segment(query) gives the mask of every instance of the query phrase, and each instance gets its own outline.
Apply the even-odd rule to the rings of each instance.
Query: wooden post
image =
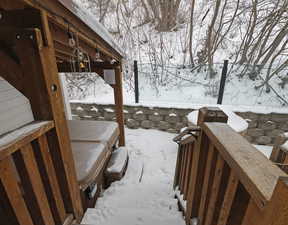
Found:
[[[228,119],[228,117],[220,108],[216,107],[204,107],[199,110],[198,121],[197,120],[197,125],[200,126],[205,122],[218,122],[227,123]]]
[[[288,177],[280,177],[277,184],[275,189],[271,200],[271,204],[267,209],[267,213],[264,213],[269,216],[268,223],[262,223],[265,225],[287,225],[288,217],[288,201],[287,203],[288,195]],[[259,221],[260,225],[261,221]]]
[[[190,182],[188,188],[187,204],[186,219],[186,224],[190,224],[191,218],[195,217],[195,219],[198,215],[200,203],[205,171],[206,167],[205,163],[207,160],[209,149],[208,137],[202,131],[197,141],[193,158],[191,173],[191,177]],[[204,107],[199,110],[199,114],[197,123],[201,128],[204,122],[221,122],[226,123],[228,120],[228,116],[220,109],[216,107]]]
[[[119,66],[115,68],[115,77],[116,83],[114,87],[114,99],[116,107],[115,106],[116,114],[116,118],[119,125],[120,132],[119,145],[120,146],[125,146],[125,130],[124,123],[123,104],[123,99],[122,80],[122,75],[121,66]]]

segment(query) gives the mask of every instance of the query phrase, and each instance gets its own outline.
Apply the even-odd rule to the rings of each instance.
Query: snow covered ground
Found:
[[[128,81],[124,82],[123,88],[124,98],[124,104],[127,105],[141,105],[149,107],[189,108],[198,109],[205,106],[216,106],[217,98],[213,98],[205,95],[205,89],[200,85],[195,84],[194,86],[185,86],[185,83],[181,88],[172,85],[160,88],[160,93],[148,83],[148,80],[146,85],[140,81],[140,104],[135,104],[135,98],[134,91]],[[269,95],[268,93],[260,98],[268,104],[255,104],[252,102],[257,101],[257,92],[251,88],[244,86],[246,89],[242,91],[247,95],[236,94],[233,96],[229,94],[224,96],[224,103],[227,110],[239,112],[247,112],[249,111],[257,113],[288,113],[288,106],[284,107],[280,106],[279,101],[274,99],[273,94]],[[100,104],[114,104],[114,95],[113,90],[100,76],[93,85],[92,83],[85,97],[76,97],[81,95],[76,92],[71,98],[71,102],[91,103]],[[225,101],[225,96],[231,96],[230,101]],[[231,93],[233,90],[233,86],[231,86]]]
[[[129,165],[125,176],[121,181],[113,183],[110,188],[106,190],[101,198],[97,202],[95,209],[89,209],[82,221],[82,224],[100,225],[104,224],[109,225],[140,225],[144,224],[171,225],[185,225],[181,212],[178,211],[177,200],[175,199],[172,187],[177,153],[177,145],[172,142],[173,134],[163,132],[154,130],[132,130],[126,129],[127,146],[130,157]]]

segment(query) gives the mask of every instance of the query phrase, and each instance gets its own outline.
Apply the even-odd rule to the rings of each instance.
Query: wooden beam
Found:
[[[109,62],[95,62],[91,61],[90,63],[91,71],[92,73],[96,73],[101,76],[105,75],[104,74],[104,69],[117,69],[118,66],[119,68],[119,63],[112,64]],[[60,63],[58,63],[58,71],[61,72],[74,72],[72,71],[71,70],[71,66],[70,62],[64,61]],[[56,51],[57,56],[62,57],[69,57],[67,52],[67,55],[66,52],[62,52],[57,50]]]
[[[67,39],[66,43],[68,43],[68,34],[67,36],[68,29],[75,34],[78,38],[78,42],[79,46],[93,58],[95,56],[96,48],[99,50],[103,58],[104,59],[113,58],[119,61],[123,58],[116,50],[99,37],[97,33],[90,28],[57,1],[42,0],[39,4],[32,0],[9,0],[10,3],[0,1],[0,8],[5,9],[9,9],[9,11],[2,10],[1,13],[2,17],[0,21],[0,26],[4,27],[7,26],[13,22],[14,26],[20,28],[38,28],[43,31],[41,28],[42,24],[36,19],[39,15],[40,10],[46,11],[49,18],[49,24],[52,34],[53,38],[64,40]],[[62,16],[65,20],[56,16],[55,14]],[[46,34],[42,34],[43,38],[45,39]]]
[[[125,131],[124,122],[123,103],[123,99],[122,80],[122,73],[121,68],[120,66],[115,69],[116,84],[114,87],[114,99],[116,107],[115,108],[116,114],[116,118],[119,125],[120,133],[119,142],[119,146],[125,146]]]

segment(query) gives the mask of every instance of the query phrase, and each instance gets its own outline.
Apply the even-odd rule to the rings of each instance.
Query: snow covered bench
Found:
[[[106,145],[109,149],[113,149],[114,144],[115,146],[118,139],[120,134],[118,125],[116,122],[104,121],[95,121],[75,120],[68,120],[68,126],[71,140],[74,141],[81,141],[102,143]]]
[[[71,120],[68,120],[68,127],[70,135],[72,150],[75,162],[77,176],[81,192],[82,199],[84,207],[93,207],[100,194],[105,182],[104,172],[112,153],[116,146],[119,136],[119,128],[117,122],[99,121]]]

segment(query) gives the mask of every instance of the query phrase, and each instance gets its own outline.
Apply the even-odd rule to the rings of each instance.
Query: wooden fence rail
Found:
[[[54,122],[36,122],[25,126],[1,138],[0,153],[0,194],[1,208],[0,212],[5,215],[0,215],[1,220],[0,224],[25,225],[50,225],[63,224],[68,217],[61,194],[47,140],[47,136],[54,127]]]
[[[190,151],[185,149],[188,147],[180,144],[175,177],[175,186],[179,187],[180,191],[186,199],[185,216],[187,224],[194,223],[200,225],[280,225],[287,224],[288,218],[288,179],[287,175],[253,147],[248,141],[229,127],[226,123],[212,122],[205,123],[205,113],[210,113],[214,110],[202,110],[202,122],[200,123],[201,131],[198,137],[192,142],[190,142]]]

